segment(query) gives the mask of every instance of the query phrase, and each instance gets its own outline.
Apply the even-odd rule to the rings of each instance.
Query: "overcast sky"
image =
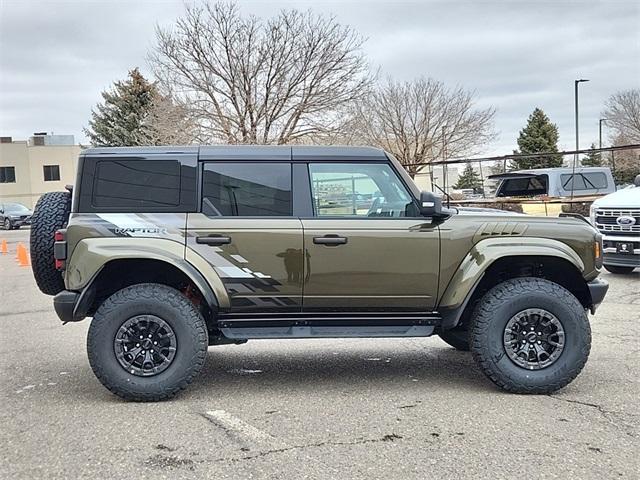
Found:
[[[580,135],[582,148],[597,140],[599,115],[607,96],[618,90],[640,87],[640,4],[639,0],[612,1],[447,1],[311,1],[239,1],[244,12],[267,17],[287,6],[335,15],[339,22],[350,25],[368,39],[364,47],[373,67],[404,81],[423,75],[476,91],[479,106],[495,106],[499,138],[485,150],[487,154],[505,154],[515,148],[517,135],[534,107],[541,107],[560,128],[560,149],[569,149],[574,146],[573,80],[582,77],[592,80],[580,86]],[[100,92],[137,65],[147,75],[146,51],[154,44],[154,25],[170,25],[183,10],[183,1],[110,1],[104,0],[52,1],[0,0],[0,135],[24,140],[36,130],[75,135],[79,142],[87,142],[81,130],[87,123],[91,109],[100,99]]]

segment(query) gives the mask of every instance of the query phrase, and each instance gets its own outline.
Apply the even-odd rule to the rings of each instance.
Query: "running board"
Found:
[[[436,326],[441,324],[441,316],[434,312],[423,312],[417,313],[399,312],[330,312],[312,313],[290,313],[256,314],[248,313],[220,314],[218,318],[218,327],[225,337],[232,339],[287,338],[350,338],[385,337],[422,337],[432,335]]]

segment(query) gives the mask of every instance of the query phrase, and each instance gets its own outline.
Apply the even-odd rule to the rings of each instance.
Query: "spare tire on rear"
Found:
[[[42,292],[48,295],[55,295],[65,289],[62,273],[55,268],[54,249],[54,235],[56,231],[65,227],[69,218],[71,207],[71,194],[67,192],[51,192],[43,194],[36,204],[31,220],[30,249],[32,269],[37,285]]]

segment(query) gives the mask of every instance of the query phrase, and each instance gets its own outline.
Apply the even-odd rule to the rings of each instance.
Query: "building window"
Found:
[[[15,167],[11,166],[2,166],[4,167],[0,167],[0,183],[14,183],[16,182],[15,171]]]
[[[59,165],[45,165],[44,167],[43,165],[44,177],[44,181],[59,181],[60,179],[60,172]]]

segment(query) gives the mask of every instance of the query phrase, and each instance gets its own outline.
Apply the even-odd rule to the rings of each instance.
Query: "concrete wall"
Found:
[[[10,143],[0,143],[0,166],[15,166],[16,183],[0,183],[0,203],[18,202],[32,209],[42,193],[64,190],[65,185],[75,183],[75,175],[78,157],[81,151],[81,147],[77,145],[58,145],[30,146],[27,142],[17,141]],[[60,181],[44,181],[43,165],[58,165],[60,170]]]

